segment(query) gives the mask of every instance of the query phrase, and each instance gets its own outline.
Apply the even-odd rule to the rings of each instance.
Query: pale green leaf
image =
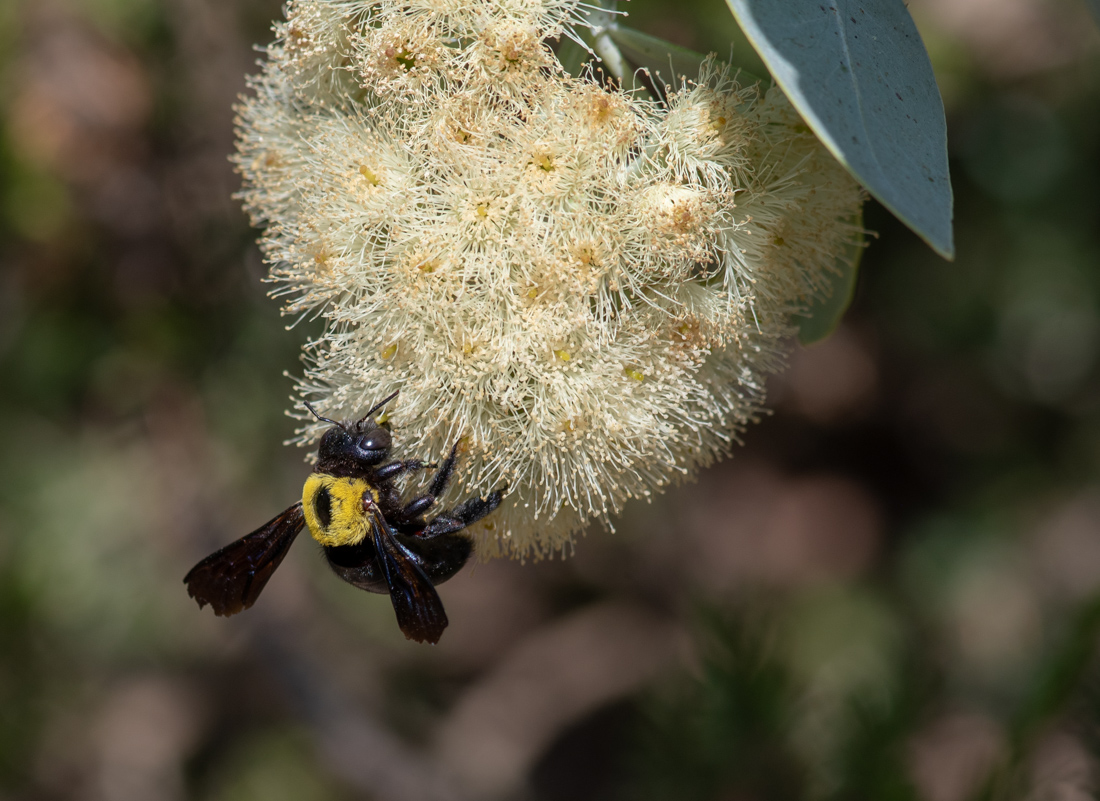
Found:
[[[563,69],[573,77],[579,77],[584,63],[591,57],[591,53],[575,41],[566,38],[560,45],[557,52],[557,57]]]
[[[953,259],[952,194],[947,162],[946,127],[942,103],[924,45],[902,0],[726,0],[741,27],[770,70],[774,78],[820,140],[877,199],[945,258]]]
[[[607,32],[625,58],[636,67],[648,70],[650,74],[669,85],[675,86],[684,78],[695,80],[698,76],[700,67],[706,57],[698,53],[633,29],[615,24]]]
[[[865,248],[862,236],[847,246],[847,252],[835,260],[835,269],[830,278],[830,285],[828,294],[811,305],[804,314],[795,315],[793,321],[799,328],[798,339],[804,345],[809,345],[824,339],[833,333],[853,300],[858,275],[859,265]],[[862,225],[862,214],[858,214],[852,222],[858,227]]]
[[[1095,21],[1100,25],[1100,0],[1086,0],[1086,3]]]

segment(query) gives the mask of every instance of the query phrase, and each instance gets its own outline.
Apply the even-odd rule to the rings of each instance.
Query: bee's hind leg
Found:
[[[463,529],[488,515],[500,505],[507,487],[505,484],[483,498],[479,497],[468,499],[451,510],[440,514],[431,520],[419,536],[427,538],[453,533]]]

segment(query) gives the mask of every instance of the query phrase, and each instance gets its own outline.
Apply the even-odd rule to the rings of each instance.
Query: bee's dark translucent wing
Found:
[[[399,626],[407,638],[419,642],[437,643],[449,623],[441,600],[432,583],[405,548],[395,540],[385,521],[372,516],[373,539],[380,558]]]
[[[209,603],[217,616],[231,616],[251,607],[282,560],[304,524],[303,505],[299,502],[253,532],[231,543],[199,562],[185,577],[189,595],[197,600],[200,608]]]

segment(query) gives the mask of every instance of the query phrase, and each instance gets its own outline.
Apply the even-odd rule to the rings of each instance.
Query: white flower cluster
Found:
[[[629,498],[642,496],[726,454],[738,432],[761,408],[764,376],[780,367],[791,314],[815,298],[859,234],[860,190],[803,124],[779,91],[740,86],[713,62],[661,105],[564,72],[546,42],[584,21],[578,0],[292,0],[249,99],[240,108],[238,158],[247,209],[266,230],[263,245],[291,314],[319,310],[327,320],[325,335],[308,345],[301,393],[327,416],[353,418],[396,389],[401,393],[390,409],[401,454],[437,458],[462,437],[467,449],[451,499],[509,484],[503,507],[474,529],[480,555],[542,556],[564,547],[589,519],[607,520]],[[322,430],[313,423],[302,432],[306,442]]]

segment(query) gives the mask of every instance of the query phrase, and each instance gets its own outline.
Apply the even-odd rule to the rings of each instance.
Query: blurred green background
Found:
[[[188,598],[180,579],[196,560],[284,509],[300,492],[304,454],[283,444],[294,428],[284,413],[309,321],[289,330],[261,280],[265,271],[246,220],[232,197],[232,105],[281,6],[274,0],[6,0],[0,4],[0,525],[0,799],[199,800],[670,799],[1089,799],[1100,789],[1100,119],[1100,38],[1084,7],[1068,0],[912,0],[948,109],[959,258],[944,263],[876,205],[868,205],[869,245],[853,309],[832,339],[793,354],[790,369],[771,383],[774,413],[748,432],[733,458],[653,502],[627,508],[615,535],[592,531],[565,562],[477,564],[440,589],[453,625],[435,649],[404,642],[385,598],[363,594],[331,577],[315,549],[299,544],[249,614],[218,620]],[[721,0],[632,0],[632,24],[698,50],[713,49],[760,73]]]

